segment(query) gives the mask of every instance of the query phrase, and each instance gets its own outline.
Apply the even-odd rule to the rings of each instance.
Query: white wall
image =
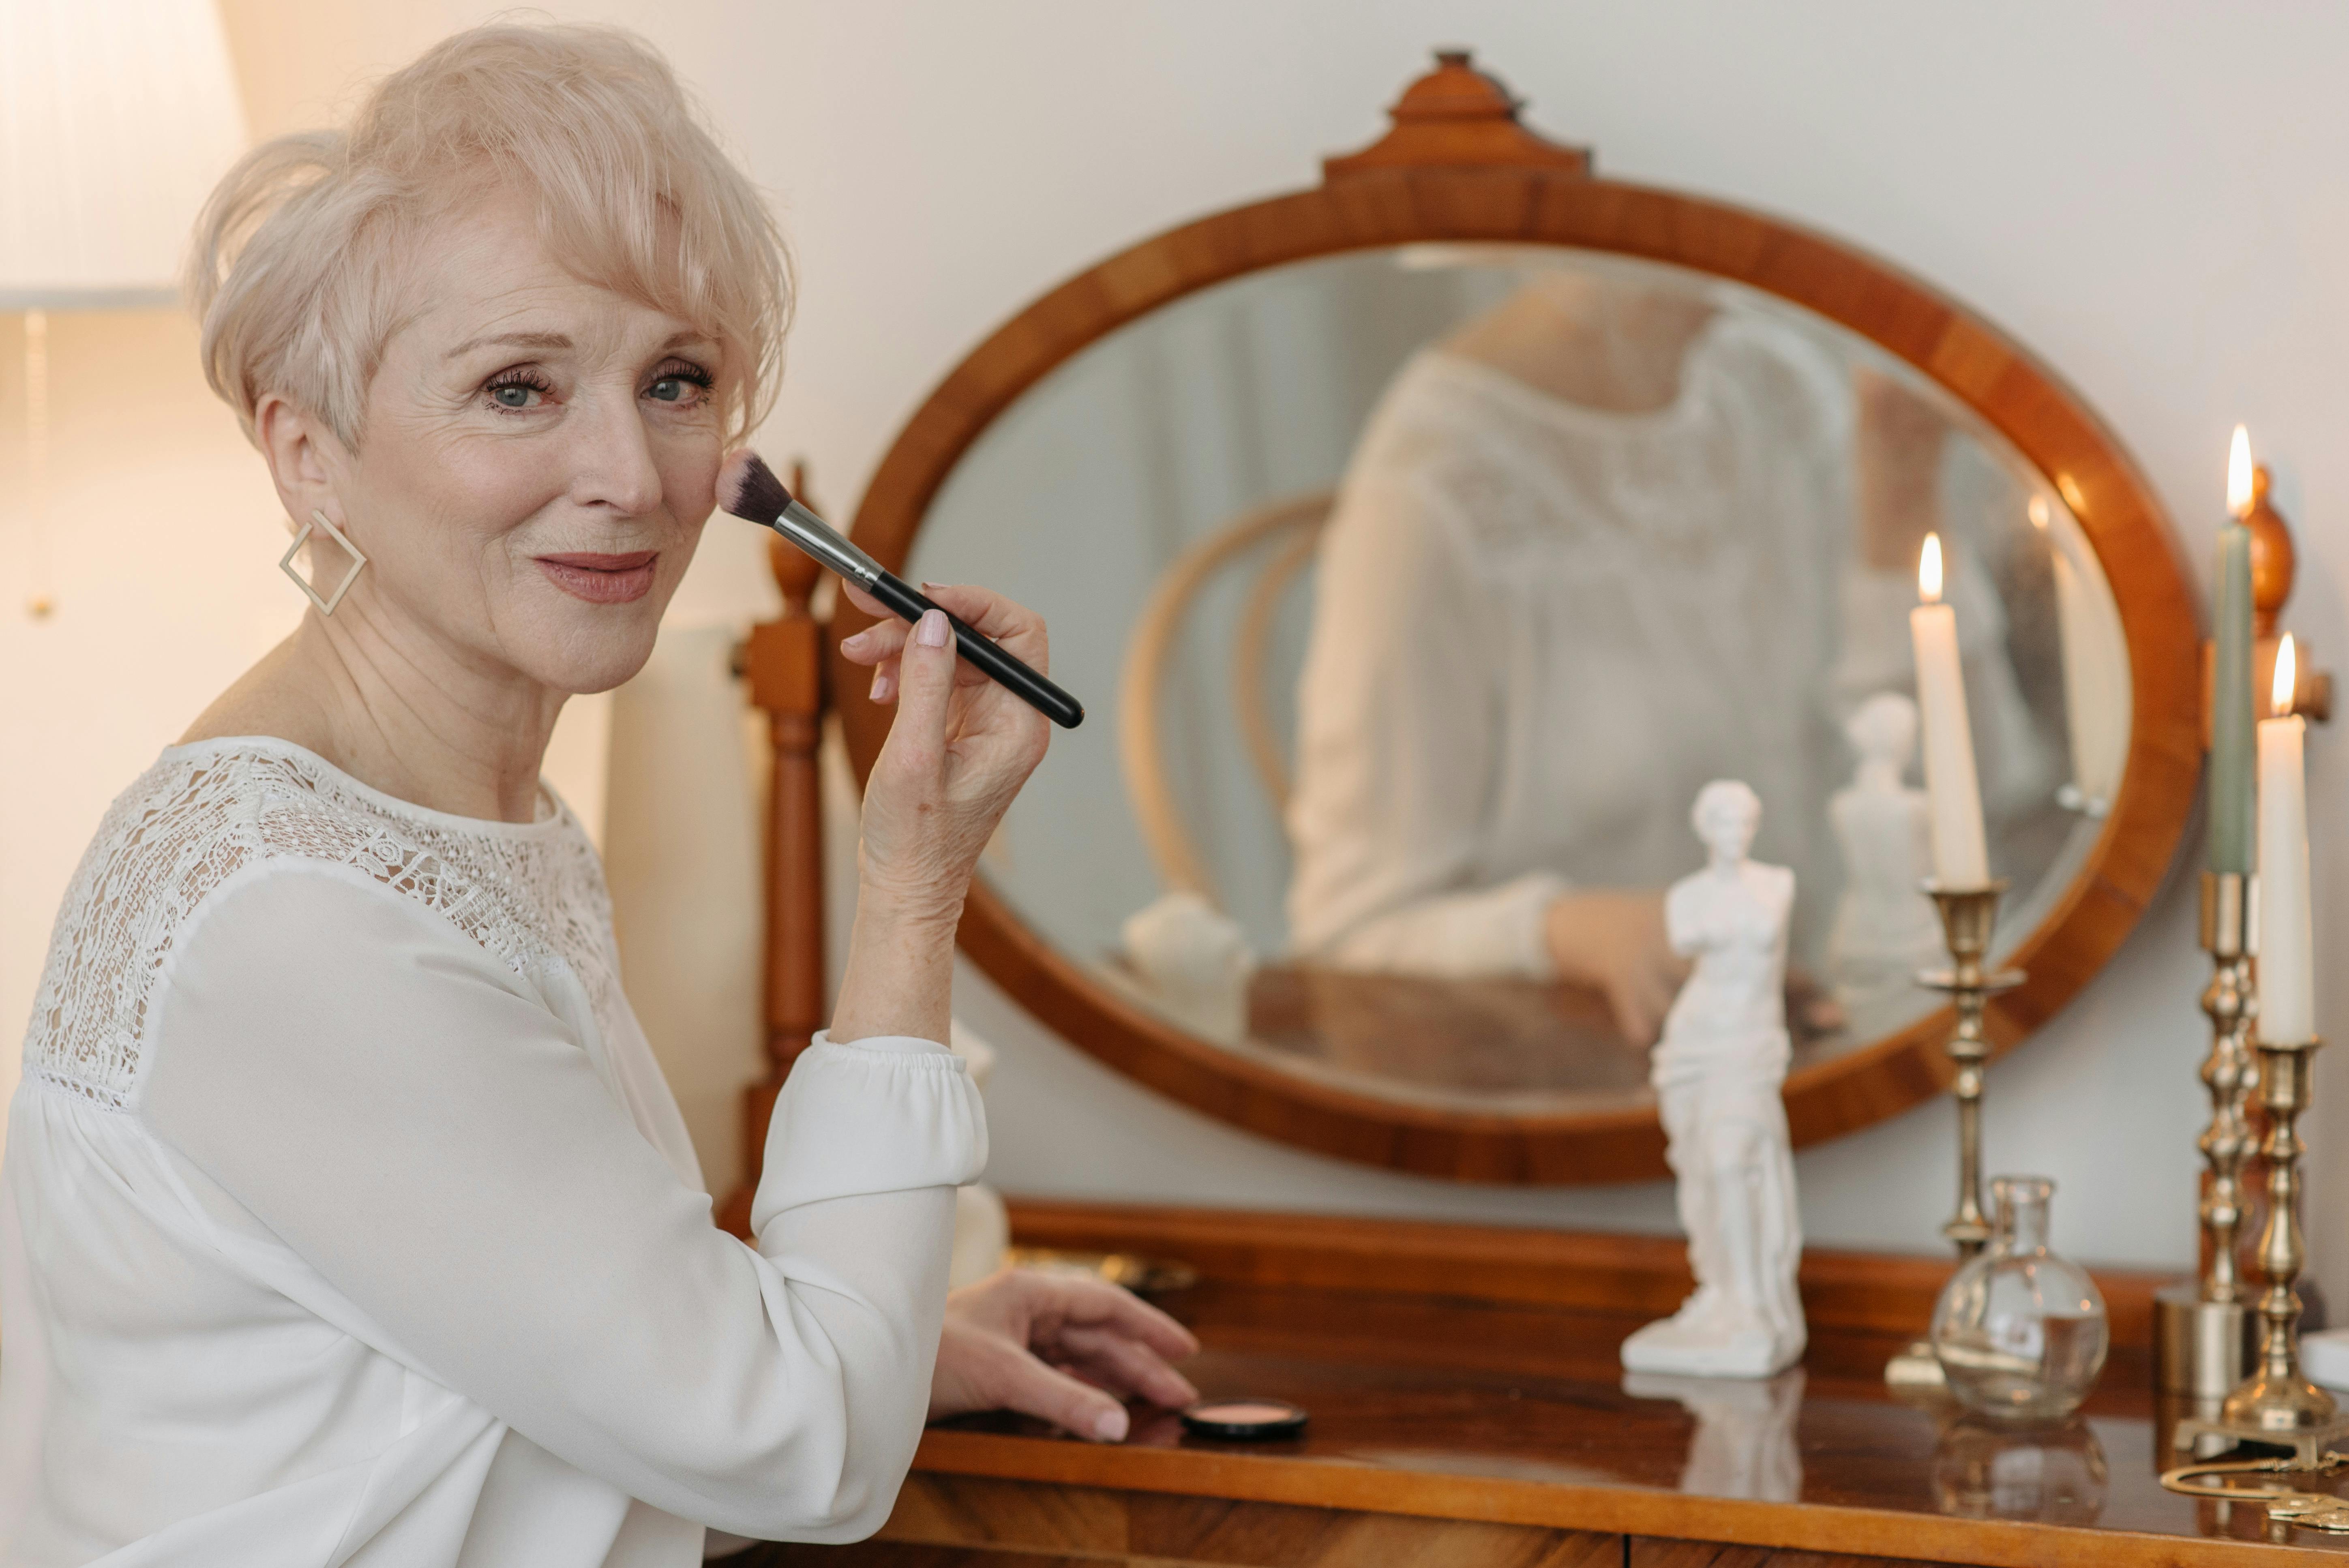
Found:
[[[1320,154],[1363,143],[1432,44],[1468,43],[1529,102],[1533,124],[1597,148],[1603,170],[1750,203],[1861,242],[1963,298],[2057,366],[2114,425],[2203,549],[2218,509],[2227,427],[2247,419],[2302,535],[2303,582],[2289,619],[2323,654],[2344,654],[2343,563],[2349,552],[2348,382],[2338,373],[2349,328],[2349,116],[2336,88],[2349,54],[2349,12],[2315,5],[1982,3],[1933,7],[1835,0],[1434,4],[1389,0],[1013,0],[863,5],[609,1],[555,11],[627,21],[660,41],[713,106],[795,236],[804,289],[788,389],[764,445],[812,458],[818,490],[843,513],[928,385],[995,323],[1063,274],[1172,222],[1315,180]],[[77,407],[89,473],[67,519],[98,578],[43,628],[1,602],[0,1006],[23,1016],[39,931],[104,798],[257,643],[278,538],[227,419],[156,411],[150,388],[185,376],[184,338],[156,331],[152,359]],[[2189,1258],[2200,1025],[2189,865],[2118,960],[2060,1019],[1990,1077],[1989,1161],[2059,1178],[2057,1243],[2089,1258],[2183,1263]],[[974,978],[961,1006],[1005,1056],[993,1092],[997,1181],[1010,1190],[1663,1228],[1664,1191],[1493,1191],[1361,1172],[1231,1133],[1136,1091],[1028,1023]],[[255,129],[281,129],[485,5],[225,0]],[[1927,1248],[1949,1202],[1948,1108],[1940,1105],[1802,1157],[1806,1225],[1816,1240]],[[2349,1246],[2336,1243],[2349,1165],[2349,1069],[2336,1055],[2321,1070],[2313,1246],[2318,1274],[2349,1300]],[[2311,741],[2319,925],[2349,917],[2349,822],[2339,741],[2323,729]],[[677,611],[688,622],[746,614],[765,591],[752,539],[718,524]],[[209,492],[178,540],[144,508],[166,471],[204,475]],[[2326,975],[2319,1008],[2335,1026],[2349,993]]]

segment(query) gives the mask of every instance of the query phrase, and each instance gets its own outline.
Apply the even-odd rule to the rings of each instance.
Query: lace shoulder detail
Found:
[[[354,868],[430,909],[518,974],[552,957],[569,963],[600,1018],[607,1016],[618,983],[609,900],[596,852],[566,812],[557,823],[512,831],[409,808],[363,788],[319,758],[286,743],[239,741],[169,752],[109,806],[61,904],[25,1043],[23,1071],[108,1109],[123,1109],[139,1076],[151,990],[188,920],[207,895],[248,864],[287,856]]]

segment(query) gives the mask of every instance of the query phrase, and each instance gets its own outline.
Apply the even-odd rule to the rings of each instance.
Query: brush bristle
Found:
[[[729,513],[761,525],[772,526],[793,500],[791,492],[756,453],[746,450],[736,454],[722,469],[716,490],[722,508]]]

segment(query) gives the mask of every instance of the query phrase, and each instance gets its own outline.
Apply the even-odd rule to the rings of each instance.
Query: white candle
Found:
[[[2094,559],[2074,528],[2057,527],[2045,496],[2029,502],[2029,517],[2048,541],[2054,584],[2074,783],[2085,810],[2100,815],[2114,799],[2126,761],[2129,705],[2125,634],[2094,573],[2075,563],[2075,549]]]
[[[1975,889],[1990,882],[1983,820],[1964,693],[1955,616],[1951,606],[1940,602],[1942,565],[1939,535],[1928,533],[1920,558],[1919,577],[1920,603],[1910,614],[1930,812],[1931,841],[1937,880],[1947,889]]]
[[[2279,649],[2271,703],[2277,715],[2258,725],[2258,796],[2257,973],[2259,1039],[2271,1044],[2293,1044],[2315,1039],[2313,976],[2313,938],[2303,759],[2304,721],[2290,712],[2294,691],[2295,656],[2292,640],[2287,634]]]

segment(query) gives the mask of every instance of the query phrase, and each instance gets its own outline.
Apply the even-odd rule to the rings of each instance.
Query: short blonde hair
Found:
[[[450,36],[373,88],[347,130],[283,135],[252,150],[220,183],[199,221],[186,277],[208,380],[254,435],[257,403],[274,391],[325,421],[347,447],[357,449],[369,387],[387,343],[404,317],[402,265],[420,231],[494,187],[525,192],[551,252],[579,277],[687,321],[719,341],[728,362],[719,370],[730,445],[757,425],[772,404],[792,295],[790,263],[773,217],[748,179],[720,150],[667,63],[646,41],[618,29],[587,26],[492,24]]]

